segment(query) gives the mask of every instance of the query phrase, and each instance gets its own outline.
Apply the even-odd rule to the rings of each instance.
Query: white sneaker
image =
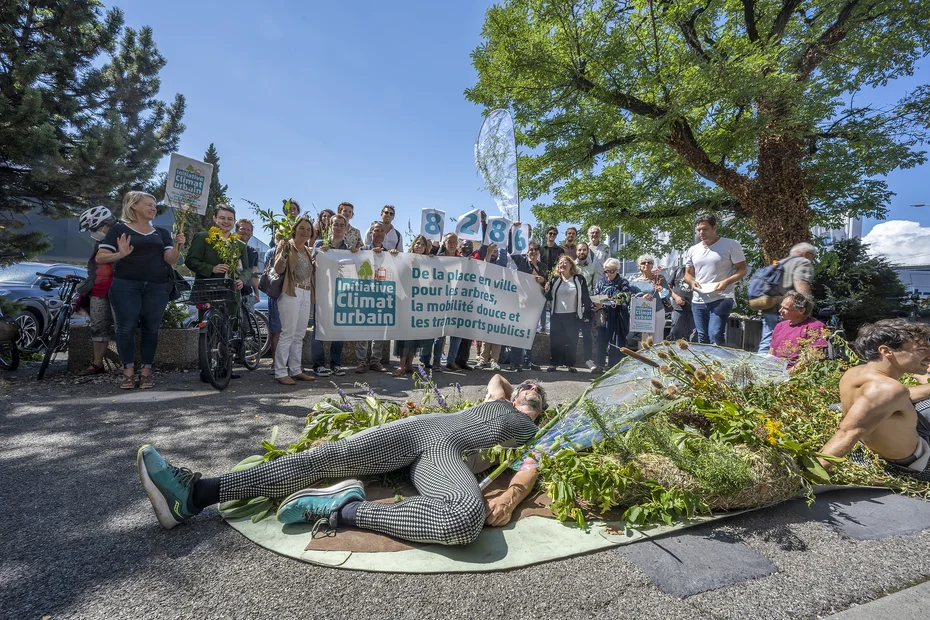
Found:
[[[332,368],[332,374],[336,376],[345,376],[345,371],[342,367],[337,365]]]
[[[317,368],[316,368],[314,372],[316,376],[321,377],[326,377],[331,375],[333,373],[327,368],[322,366]]]
[[[500,371],[501,369],[500,365],[495,361],[490,362],[490,369],[494,371]]]
[[[489,367],[482,362],[478,362],[475,366],[475,369],[482,370],[483,370]]]
[[[594,360],[589,360],[585,362],[586,367],[591,370],[593,370],[596,366],[596,364],[592,361]]]

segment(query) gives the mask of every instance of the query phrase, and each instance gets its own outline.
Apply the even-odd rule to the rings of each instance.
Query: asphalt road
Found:
[[[137,478],[135,455],[140,444],[153,443],[174,462],[211,474],[221,473],[255,449],[273,424],[280,426],[279,443],[296,439],[305,416],[317,398],[336,390],[322,379],[307,387],[287,388],[274,384],[266,366],[236,382],[222,394],[201,385],[195,373],[158,375],[156,390],[120,392],[113,381],[70,377],[59,367],[41,384],[31,379],[28,365],[16,373],[0,376],[0,618],[184,618],[309,617],[340,618],[608,617],[613,618],[815,618],[930,579],[930,533],[862,542],[843,537],[822,523],[806,520],[784,505],[724,520],[702,534],[739,541],[770,560],[778,569],[770,575],[680,599],[660,591],[642,570],[616,549],[503,573],[432,575],[371,574],[319,567],[280,557],[245,540],[209,508],[190,524],[163,531],[155,519]],[[589,376],[561,373],[542,375],[554,403],[578,395]],[[479,398],[489,374],[476,372],[466,375],[442,375],[440,386],[459,380],[467,396]],[[344,376],[341,386],[349,392],[358,378],[378,386],[382,375]]]

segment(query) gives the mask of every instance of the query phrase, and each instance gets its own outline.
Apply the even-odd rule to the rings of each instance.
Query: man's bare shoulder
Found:
[[[848,408],[852,403],[847,401],[853,399],[865,399],[875,404],[887,403],[901,397],[907,397],[909,393],[906,387],[898,381],[871,369],[868,365],[853,367],[845,373],[840,382],[841,396],[844,402],[844,408]]]

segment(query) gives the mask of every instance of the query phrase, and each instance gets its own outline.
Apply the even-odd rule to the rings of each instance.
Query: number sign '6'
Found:
[[[511,229],[511,246],[513,250],[513,253],[524,255],[527,253],[531,227],[529,224],[522,224],[519,226],[513,226]]]

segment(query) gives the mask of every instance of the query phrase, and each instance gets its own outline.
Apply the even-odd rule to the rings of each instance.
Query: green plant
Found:
[[[184,322],[188,316],[188,307],[183,304],[179,304],[175,302],[169,302],[166,307],[161,324],[161,328],[168,329],[184,328]]]

